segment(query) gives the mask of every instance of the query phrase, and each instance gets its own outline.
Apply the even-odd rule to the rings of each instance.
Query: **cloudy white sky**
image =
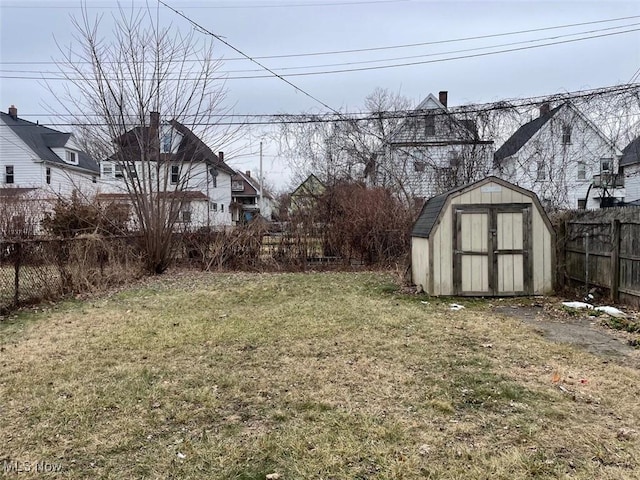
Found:
[[[331,107],[357,109],[373,89],[380,86],[405,95],[416,104],[431,92],[449,91],[449,105],[477,103],[618,85],[640,75],[640,1],[475,1],[471,2],[414,0],[270,0],[202,1],[164,0],[251,57],[281,57],[259,59],[262,63],[281,74],[314,73],[310,75],[288,76],[288,80]],[[52,0],[0,0],[0,109],[5,112],[12,103],[18,107],[19,116],[42,123],[53,122],[43,105],[51,104],[50,93],[41,79],[56,67],[51,63],[61,56],[56,44],[67,46],[73,44],[71,16],[79,14],[80,1]],[[326,108],[245,60],[227,46],[216,43],[217,54],[224,60],[221,70],[227,72],[227,101],[236,114],[323,112]],[[285,162],[277,157],[274,145],[265,145],[265,176],[278,187],[286,187],[291,174]],[[235,158],[227,158],[229,165],[244,170],[258,170],[257,144],[261,132],[255,132],[253,138]],[[161,5],[160,21],[184,32],[194,28],[185,20]],[[85,0],[91,15],[115,13],[116,1]],[[144,6],[143,0],[123,0],[122,5]],[[147,0],[155,9],[157,0]],[[224,151],[224,145],[211,148]]]

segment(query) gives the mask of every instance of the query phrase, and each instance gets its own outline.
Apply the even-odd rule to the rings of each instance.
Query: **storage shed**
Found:
[[[475,183],[457,188],[427,200],[413,227],[411,243],[412,257],[412,281],[430,295],[505,296],[544,294],[552,292],[555,266],[555,245],[553,228],[535,193],[524,189],[496,177],[489,177]]]

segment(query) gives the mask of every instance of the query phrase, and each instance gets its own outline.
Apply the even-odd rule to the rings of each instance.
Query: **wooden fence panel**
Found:
[[[609,289],[612,299],[618,300],[619,293],[623,294],[624,300],[636,304],[640,304],[640,222],[621,222],[617,220],[609,221],[603,219],[599,221],[568,221],[565,225],[567,235],[564,246],[566,263],[565,267],[567,277],[576,282],[583,282],[587,286],[595,286]]]

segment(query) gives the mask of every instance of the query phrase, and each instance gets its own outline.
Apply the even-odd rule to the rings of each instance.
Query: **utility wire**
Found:
[[[640,15],[636,16],[618,17],[618,18],[554,26],[508,32],[442,40],[387,46],[318,52],[314,52],[260,56],[254,56],[253,58],[258,60],[318,56],[334,55],[396,49],[411,48],[415,47],[453,43],[515,35],[581,26],[591,25],[640,18]],[[0,61],[0,65],[55,65],[59,63],[55,61]],[[246,56],[238,57],[224,58],[225,62],[231,61],[246,60]],[[91,61],[78,61],[77,64],[91,64]],[[186,61],[200,62],[196,59]],[[621,28],[624,26],[618,26],[610,28]]]
[[[522,47],[511,48],[489,52],[456,56],[438,59],[375,66],[344,69],[327,70],[312,72],[284,73],[280,74],[247,55],[248,59],[260,66],[271,75],[226,76],[221,74],[221,80],[235,80],[269,78],[276,77],[308,96],[311,96],[285,78],[292,77],[321,75],[379,70],[411,66],[422,65],[489,56],[527,50],[600,38],[640,31],[640,28],[585,37]],[[0,75],[0,79],[47,80],[65,81],[70,80],[85,80],[81,78],[75,78],[66,76],[62,73],[58,77],[37,76]],[[194,77],[174,77],[165,79],[165,81],[187,81],[194,80]],[[217,38],[231,48],[236,49],[218,36]],[[138,79],[142,81],[155,81],[155,79]],[[207,34],[216,35],[207,31]],[[331,107],[324,105],[327,109]]]
[[[169,5],[162,0],[158,0],[158,2],[178,15],[189,22],[200,31],[215,38],[222,43],[226,45],[233,50],[259,66],[277,78],[278,78],[309,98],[320,104],[326,108],[334,112],[339,114],[339,112],[331,107],[323,101],[302,89],[285,78],[281,75],[275,72],[258,61],[254,59],[222,38],[221,36],[216,34],[205,28],[179,11]]]
[[[358,61],[316,65],[312,65],[288,67],[279,67],[273,69],[280,72],[294,70],[356,65],[376,63],[420,58],[433,57],[452,54],[478,51],[511,46],[527,44],[544,41],[595,33],[636,26],[640,25],[640,22],[626,25],[573,33],[542,38],[500,44],[473,48],[409,56],[379,59]],[[66,75],[71,73],[48,70],[17,70],[0,68],[0,74],[5,73],[18,73],[31,74],[35,73],[44,75],[48,74],[61,75]],[[239,70],[216,71],[217,74],[245,73],[258,72],[264,71],[261,69]]]
[[[396,119],[421,117],[425,114],[425,110],[413,109],[377,112],[357,112],[347,113],[334,111],[315,114],[258,114],[236,115],[209,115],[210,119],[230,117],[234,117],[239,120],[199,122],[189,126],[242,125],[266,125],[354,122],[366,122],[383,119]],[[505,100],[494,102],[466,105],[450,108],[445,112],[438,110],[428,112],[434,115],[447,115],[462,116],[476,113],[523,108],[537,106],[544,102],[557,103],[599,96],[640,92],[640,83],[601,88],[548,95]],[[47,125],[72,127],[85,125],[96,126],[106,126],[107,124],[99,122],[84,123],[70,122],[55,122]],[[86,118],[99,115],[78,115],[73,118]],[[44,125],[28,124],[23,127],[35,127]],[[20,117],[34,116],[27,114]],[[619,118],[620,114],[614,117]]]

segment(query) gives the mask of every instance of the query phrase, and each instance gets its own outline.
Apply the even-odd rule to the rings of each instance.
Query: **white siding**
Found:
[[[92,175],[80,172],[72,167],[60,164],[43,162],[11,129],[4,124],[0,124],[0,187],[14,187],[37,188],[41,189],[41,196],[46,198],[69,197],[74,189],[91,198],[95,193],[96,185],[92,183]],[[5,184],[5,169],[6,165],[12,165],[14,169],[14,183],[10,185]],[[51,168],[51,184],[46,183],[46,168]]]
[[[624,167],[625,184],[625,201],[629,202],[631,201],[640,200],[640,164],[635,164],[633,165],[629,165]]]
[[[535,192],[544,205],[549,204],[556,208],[578,208],[578,199],[585,199],[592,183],[594,175],[600,174],[600,161],[604,158],[611,158],[613,163],[613,172],[617,172],[617,164],[620,152],[586,121],[570,107],[564,106],[515,154],[502,161],[502,172],[497,175],[521,187]],[[563,143],[563,128],[565,124],[571,126],[571,140],[568,144]],[[584,161],[585,179],[578,179],[579,164]],[[538,176],[539,164],[544,169],[544,178]],[[599,193],[592,187],[589,193],[590,198]],[[624,196],[622,191],[616,191],[615,196]]]

